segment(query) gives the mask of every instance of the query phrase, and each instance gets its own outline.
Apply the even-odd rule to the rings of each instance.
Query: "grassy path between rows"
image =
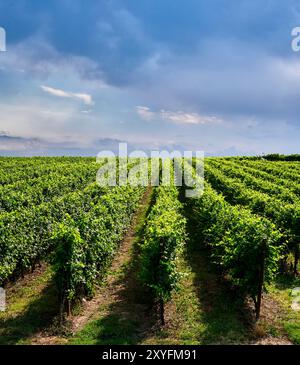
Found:
[[[53,273],[50,266],[46,263],[42,263],[41,267],[37,268],[33,273],[27,275],[23,278],[12,284],[7,289],[7,310],[4,312],[0,312],[0,345],[23,344],[28,344],[30,337],[42,328],[48,325],[58,312],[59,308],[55,286],[53,282]]]

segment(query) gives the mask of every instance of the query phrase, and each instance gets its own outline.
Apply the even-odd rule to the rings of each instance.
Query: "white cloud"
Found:
[[[207,124],[218,123],[222,120],[214,116],[207,116],[201,115],[197,113],[188,113],[181,111],[174,112],[170,111],[165,111],[163,110],[160,112],[161,118],[178,124]]]
[[[195,124],[193,125],[202,124],[213,124],[222,122],[221,119],[214,116],[209,116],[201,115],[197,113],[189,113],[182,111],[169,111],[161,110],[158,112],[151,111],[150,107],[142,106],[137,106],[136,109],[137,114],[143,119],[148,121],[155,118],[169,121],[170,122],[178,124]]]
[[[43,91],[49,94],[59,97],[69,98],[78,99],[82,101],[83,101],[84,104],[89,105],[94,105],[94,103],[91,95],[83,93],[79,93],[67,92],[63,90],[41,85],[42,86],[40,86]]]
[[[104,77],[99,67],[98,63],[85,56],[76,56],[72,54],[61,53],[51,45],[42,37],[36,36],[32,36],[21,42],[10,46],[9,51],[5,53],[5,57],[0,57],[0,68],[2,71],[20,74],[25,74],[35,79],[42,80],[48,79],[54,76],[56,80],[61,79],[65,81],[79,80],[89,87],[100,88],[98,87],[107,88],[108,86],[104,81]]]
[[[145,120],[149,120],[153,119],[156,115],[155,113],[151,111],[149,107],[141,106],[136,106],[136,111],[139,116],[143,119]]]
[[[77,117],[77,111],[69,107],[60,108],[60,110],[56,110],[46,109],[36,103],[28,100],[28,101],[22,103],[18,102],[12,103],[0,103],[1,115],[1,129],[5,130],[12,134],[27,138],[35,137],[39,137],[51,139],[51,140],[63,138],[62,136],[66,125]]]

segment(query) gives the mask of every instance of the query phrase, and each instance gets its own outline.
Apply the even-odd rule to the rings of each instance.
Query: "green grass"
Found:
[[[117,283],[125,283],[125,287],[119,290],[116,294],[116,301],[102,304],[100,305],[96,314],[93,319],[86,324],[82,330],[69,339],[69,344],[76,345],[118,345],[116,344],[125,345],[135,344],[138,342],[140,325],[140,317],[141,313],[138,313],[134,307],[140,299],[142,290],[132,276],[136,273],[135,263],[131,261],[134,254],[134,250],[132,250],[129,261],[124,263],[115,271],[109,273]],[[104,283],[103,288],[109,290]],[[134,280],[134,287],[130,286]]]
[[[40,273],[31,277],[25,282],[21,280],[13,285],[8,291],[7,308],[6,312],[0,312],[0,345],[19,344],[25,344],[29,342],[31,337],[48,324],[58,311],[57,295],[53,283],[53,273],[51,267],[48,266]]]
[[[291,275],[283,275],[278,277],[276,281],[271,285],[270,285],[268,289],[270,293],[275,300],[279,302],[283,310],[282,316],[278,320],[279,324],[284,330],[291,341],[296,344],[300,344],[300,311],[296,311],[291,308],[292,300],[291,293],[292,289],[296,287],[300,287],[300,277],[296,278]]]
[[[240,297],[235,298],[223,284],[218,281],[218,276],[215,272],[213,267],[209,263],[206,251],[196,251],[189,253],[189,261],[192,268],[191,278],[197,294],[198,303],[194,302],[200,309],[200,316],[199,321],[202,325],[203,331],[195,334],[200,344],[229,344],[240,343],[244,341],[246,337],[247,329],[243,320],[242,312],[243,306],[243,302]],[[183,293],[182,297],[185,297]]]
[[[124,345],[135,344],[137,341],[136,329],[139,324],[133,320],[124,317],[120,314],[105,314],[105,308],[104,311],[100,310],[99,313],[99,319],[92,321],[86,325],[84,329],[78,333],[75,337],[70,340],[70,344],[80,345],[84,344],[95,345]]]

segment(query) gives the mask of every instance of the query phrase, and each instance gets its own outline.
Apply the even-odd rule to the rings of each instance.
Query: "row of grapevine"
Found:
[[[38,261],[46,256],[52,247],[51,237],[55,224],[61,221],[66,213],[71,215],[75,215],[80,211],[89,209],[89,206],[95,204],[95,200],[107,189],[99,187],[95,184],[92,184],[81,191],[71,192],[61,197],[55,198],[50,202],[41,204],[30,208],[8,213],[1,214],[0,219],[0,286],[7,282],[11,277],[17,277],[28,269],[33,268]]]
[[[25,185],[31,178],[37,178],[43,176],[52,172],[63,172],[67,168],[76,165],[83,165],[92,164],[93,161],[91,159],[87,160],[83,160],[75,158],[66,158],[62,159],[54,158],[44,158],[46,159],[32,158],[23,159],[15,158],[17,159],[6,158],[4,159],[0,157],[0,186],[3,185],[16,183],[18,181],[22,181]]]
[[[240,162],[236,160],[226,160],[222,159],[221,161],[227,166],[232,166],[237,167],[241,170],[250,174],[256,177],[264,180],[267,182],[272,182],[275,186],[276,184],[280,191],[282,187],[291,191],[290,192],[299,196],[300,192],[300,183],[290,179],[281,177],[276,175],[273,175],[269,172],[264,171],[254,164],[246,164],[246,162]],[[287,168],[286,166],[282,168],[283,172]],[[250,162],[252,161],[247,161]]]
[[[211,256],[214,263],[227,278],[243,292],[251,297],[255,303],[256,318],[259,318],[262,292],[265,283],[271,281],[276,273],[281,250],[278,243],[282,235],[269,220],[253,214],[250,210],[229,204],[222,195],[217,193],[210,185],[206,181],[204,193],[199,199],[188,199],[187,203],[191,210],[195,228],[206,245],[210,247]]]
[[[249,188],[244,184],[238,181],[234,178],[228,177],[220,171],[207,163],[205,171],[205,175],[207,179],[216,190],[221,191],[228,201],[233,204],[238,204],[246,206],[253,212],[262,216],[266,217],[275,223],[277,227],[283,231],[284,235],[281,244],[283,248],[287,248],[294,253],[294,270],[296,273],[299,257],[300,215],[300,206],[296,204],[287,204],[280,200],[277,200],[267,194],[259,192]]]
[[[102,277],[109,262],[130,223],[132,215],[136,209],[145,190],[143,187],[119,186],[107,190],[104,195],[99,194],[98,198],[94,203],[90,205],[90,209],[80,209],[80,201],[77,202],[77,213],[68,215],[55,227],[52,237],[52,243],[56,247],[54,264],[56,280],[58,286],[62,308],[68,303],[69,312],[73,302],[79,300],[85,296],[93,296],[98,280]]]
[[[22,274],[27,270],[34,267],[36,263],[46,256],[53,247],[53,242],[51,239],[54,227],[68,214],[73,217],[84,212],[88,212],[97,202],[99,198],[111,188],[99,186],[97,183],[92,183],[86,186],[87,182],[83,176],[73,176],[74,181],[78,180],[77,183],[72,185],[73,192],[66,186],[64,195],[56,197],[48,202],[11,212],[3,212],[0,216],[0,286],[12,278],[17,277]],[[87,165],[83,170],[87,175],[96,177],[95,167]],[[97,164],[98,169],[102,164]]]
[[[240,163],[238,164],[250,163],[254,166],[267,166],[276,170],[280,169],[284,171],[288,171],[296,173],[300,173],[300,162],[275,162],[263,160],[254,161],[250,159],[243,159],[231,158],[228,160],[235,162]]]
[[[22,180],[12,184],[0,186],[0,211],[12,212],[12,211],[28,207],[32,207],[42,203],[51,201],[53,198],[84,187],[95,179],[96,173],[99,167],[95,164],[73,164],[75,165],[65,167],[63,171],[58,171],[47,174],[40,177],[31,179],[25,183]]]
[[[120,186],[99,186],[97,182],[89,184],[82,190],[73,191],[41,204],[9,213],[2,213],[0,221],[0,286],[5,284],[12,278],[16,278],[30,268],[34,268],[35,264],[48,256],[52,251],[56,281],[60,294],[62,308],[84,296],[92,296],[98,279],[105,273],[106,267],[130,223],[132,215],[140,200],[145,188],[134,183],[134,176],[130,176],[132,185]],[[107,172],[112,171],[116,164],[112,160],[107,166]],[[148,174],[147,168],[137,172],[137,182],[143,173]],[[132,161],[127,165],[130,169],[137,161]],[[94,167],[89,166],[95,179]],[[148,161],[144,162],[148,167]],[[98,163],[97,168],[101,167]]]
[[[299,196],[293,192],[291,188],[284,187],[278,183],[276,177],[274,177],[272,182],[269,181],[259,176],[254,172],[248,171],[240,166],[236,165],[231,162],[220,161],[214,160],[209,160],[205,165],[210,165],[221,171],[228,176],[232,177],[236,179],[236,181],[241,181],[248,187],[262,192],[275,197],[275,199],[279,199],[285,202],[292,204],[299,202]],[[300,190],[300,184],[295,187]]]
[[[170,299],[172,293],[177,287],[179,275],[177,264],[178,255],[186,239],[185,224],[185,219],[182,214],[182,207],[178,197],[178,190],[174,185],[173,168],[170,161],[166,159],[164,168],[170,171],[170,186],[160,186],[155,189],[154,194],[154,203],[148,216],[146,221],[143,244],[141,246],[141,253],[140,257],[141,269],[140,276],[142,283],[150,289],[154,297],[158,302],[160,306],[160,316],[163,325],[164,323],[164,303]]]
[[[281,177],[279,178],[291,180],[295,182],[300,183],[300,171],[294,170],[289,169],[289,163],[285,163],[285,165],[284,166],[280,166],[273,162],[265,161],[260,161],[242,160],[238,162],[240,162],[242,166],[243,165],[254,167],[261,170],[266,172],[274,176]]]
[[[33,166],[37,164],[42,165],[50,164],[55,163],[89,163],[95,160],[94,157],[71,156],[63,156],[51,157],[45,156],[23,157],[8,157],[0,156],[0,162],[1,166],[6,167],[18,167],[31,165]]]

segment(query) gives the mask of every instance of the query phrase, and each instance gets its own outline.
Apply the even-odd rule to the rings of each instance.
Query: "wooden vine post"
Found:
[[[294,264],[294,274],[295,276],[298,275],[298,269],[299,255],[300,257],[299,250],[299,243],[296,243],[295,248]]]
[[[258,286],[257,299],[255,303],[256,319],[257,320],[259,319],[260,315],[261,305],[263,290],[264,282],[265,268],[266,248],[266,240],[264,240],[262,244],[262,248],[261,252],[260,263],[258,274]]]

